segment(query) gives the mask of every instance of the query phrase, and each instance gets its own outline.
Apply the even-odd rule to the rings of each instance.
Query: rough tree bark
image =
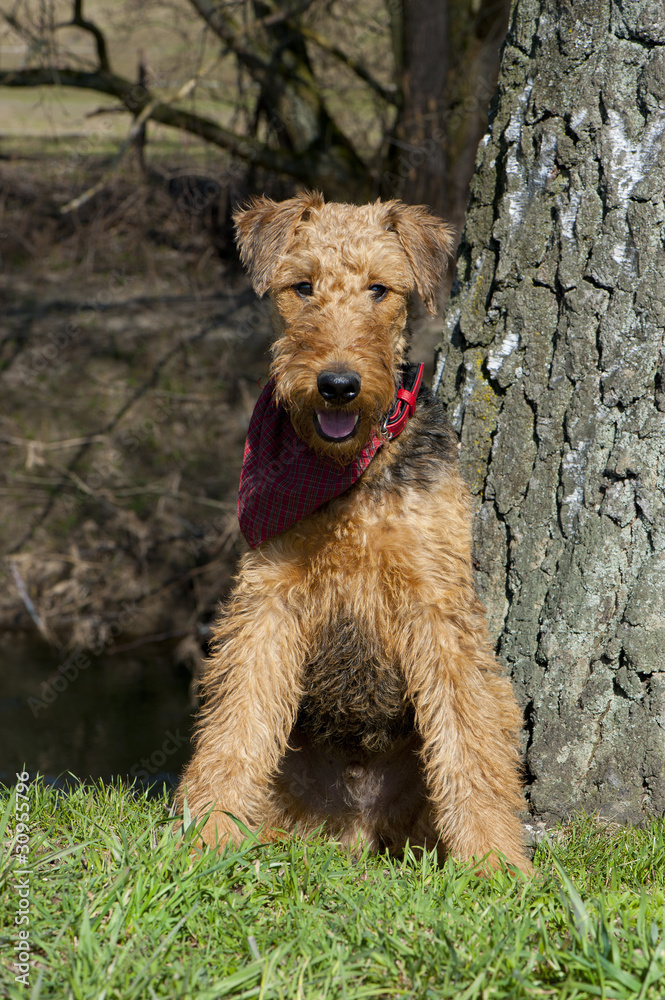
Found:
[[[446,335],[436,364],[441,393],[461,438],[461,462],[478,504],[476,528],[477,577],[503,657],[525,711],[527,773],[532,811],[550,820],[582,807],[618,821],[639,821],[644,812],[665,813],[665,204],[665,13],[660,0],[517,0],[513,8],[489,134],[480,148],[454,292],[446,315]]]

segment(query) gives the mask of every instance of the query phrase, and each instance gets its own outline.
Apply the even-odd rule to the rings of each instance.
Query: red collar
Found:
[[[395,403],[392,411],[385,419],[380,430],[387,440],[392,440],[402,432],[408,421],[414,415],[416,408],[416,402],[424,371],[424,365],[420,363],[415,373],[405,373],[402,386],[398,389]],[[404,384],[408,378],[410,385]]]

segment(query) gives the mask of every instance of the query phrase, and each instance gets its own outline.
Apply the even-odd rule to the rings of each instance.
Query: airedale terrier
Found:
[[[469,494],[457,471],[457,444],[438,403],[420,381],[422,367],[406,364],[408,296],[416,289],[430,311],[453,242],[449,227],[425,209],[392,201],[361,206],[325,202],[319,194],[309,193],[278,203],[259,197],[235,215],[240,253],[258,295],[268,293],[275,333],[270,377],[250,422],[239,496],[240,525],[253,550],[243,557],[236,586],[216,626],[214,652],[207,664],[195,752],[178,789],[177,805],[200,817],[210,813],[201,836],[211,845],[241,838],[235,818],[267,839],[289,832],[305,833],[322,825],[338,841],[399,852],[407,842],[465,859],[504,856],[523,871],[529,870],[518,815],[522,805],[517,746],[521,719],[512,691],[489,647],[484,614],[472,584]]]

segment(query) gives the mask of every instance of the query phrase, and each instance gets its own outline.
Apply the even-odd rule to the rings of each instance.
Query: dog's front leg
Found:
[[[423,740],[423,760],[435,827],[449,853],[463,860],[489,855],[488,865],[496,867],[498,851],[525,873],[532,869],[524,851],[522,827],[517,814],[523,807],[519,774],[518,735],[522,720],[508,679],[500,675],[498,665],[487,649],[482,626],[478,628],[478,616],[473,610],[464,622],[464,612],[448,615],[435,609],[425,609],[415,615],[405,630],[402,657],[410,696],[415,708],[416,726]]]
[[[203,840],[212,846],[229,840],[238,841],[242,836],[231,815],[253,829],[262,828],[269,836],[270,810],[270,783],[286,747],[299,705],[302,658],[300,629],[296,617],[274,593],[260,594],[239,589],[215,630],[215,652],[206,665],[203,681],[205,700],[199,723],[194,756],[185,772],[176,797],[176,807],[182,809],[186,797],[191,814],[200,817],[213,808],[202,834]]]

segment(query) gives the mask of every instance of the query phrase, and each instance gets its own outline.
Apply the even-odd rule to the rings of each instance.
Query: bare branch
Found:
[[[94,38],[98,61],[98,69],[105,71],[110,71],[110,66],[106,41],[103,33],[95,23],[84,17],[83,10],[83,0],[74,0],[74,8],[71,20],[56,25],[56,28],[76,26],[92,34]]]
[[[302,36],[316,44],[319,48],[333,56],[353,72],[379,95],[382,99],[391,104],[397,104],[397,88],[393,85],[387,87],[382,84],[359,62],[340,49],[321,34],[303,25],[299,25],[298,29]]]
[[[294,156],[290,150],[296,149],[303,153],[305,148],[317,150],[314,155],[338,162],[347,161],[344,166],[332,168],[334,173],[345,174],[356,169],[359,176],[366,174],[366,169],[352,143],[329,113],[324,96],[311,66],[298,17],[309,5],[309,0],[295,0],[288,11],[292,21],[283,22],[277,4],[271,3],[264,22],[260,18],[246,26],[237,24],[224,5],[210,0],[190,0],[191,5],[225,44],[262,89],[254,122],[255,128],[262,113],[272,122],[279,122],[285,131],[278,155]],[[311,185],[312,165],[310,160],[308,171],[285,171]],[[263,34],[258,30],[272,19],[270,31]],[[302,163],[301,157],[296,154],[298,164]]]
[[[243,136],[226,129],[210,119],[185,110],[172,107],[163,102],[154,102],[149,92],[128,80],[108,71],[99,70],[92,72],[53,67],[4,71],[0,72],[0,86],[31,87],[50,85],[61,85],[91,90],[112,95],[121,101],[127,111],[138,116],[148,105],[152,106],[148,117],[153,121],[188,132],[224,149],[246,161],[266,169],[286,174],[307,185],[311,180],[311,167],[305,160],[282,149],[271,149],[254,138]]]
[[[28,27],[19,21],[13,13],[9,13],[2,11],[0,15],[10,28],[20,37],[29,43],[31,49],[36,50],[40,48],[43,40],[36,34],[30,31]],[[18,9],[18,3],[14,9]]]
[[[106,186],[108,181],[122,161],[156,106],[160,103],[157,99],[152,99],[135,118],[133,122],[127,137],[114,157],[110,166],[101,179],[77,197],[61,207],[60,213],[65,214],[78,209]],[[188,96],[195,87],[197,82],[197,78],[192,78],[184,84],[176,94],[165,103],[171,104]]]
[[[258,74],[263,74],[264,83],[266,73],[285,75],[283,66],[275,65],[271,57],[271,52],[267,49],[262,50],[259,42],[255,36],[261,27],[275,27],[300,13],[300,8],[269,15],[254,22],[248,27],[238,24],[221,6],[209,0],[190,0],[191,4],[213,32],[223,41],[228,50],[234,53],[237,57],[256,78]],[[312,0],[302,0],[300,7],[304,10],[309,6]],[[251,48],[245,43],[251,38]]]
[[[210,0],[190,0],[191,4],[208,25],[214,33],[232,49],[235,42],[240,33],[240,27],[223,9],[221,5]]]

